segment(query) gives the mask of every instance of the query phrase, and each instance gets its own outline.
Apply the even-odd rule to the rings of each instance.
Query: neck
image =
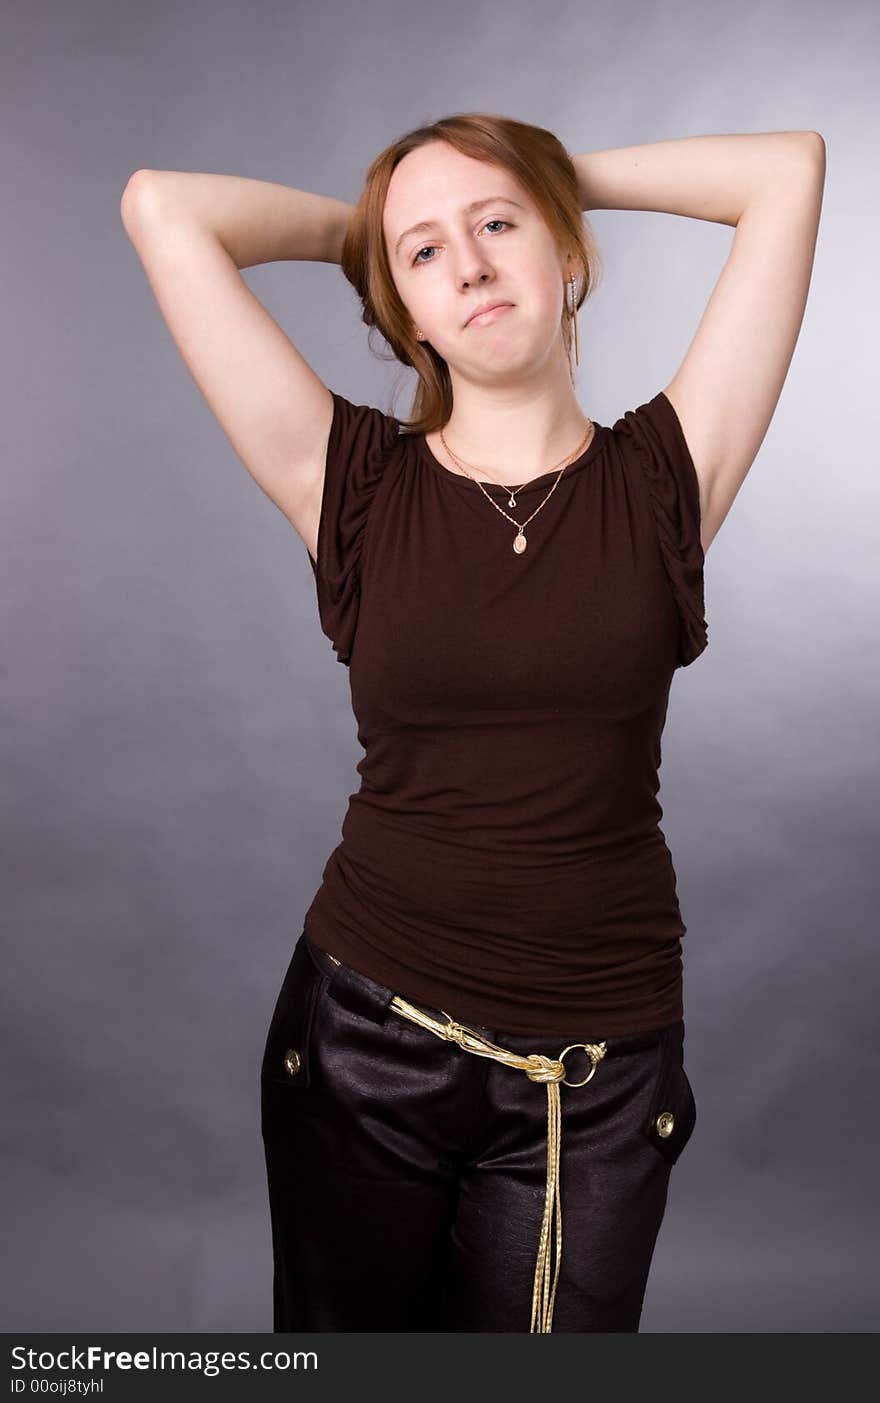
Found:
[[[454,410],[443,430],[426,436],[432,451],[452,471],[474,475],[502,486],[516,486],[559,468],[585,450],[592,438],[592,426],[568,381],[561,385],[543,385],[489,388],[466,383],[454,385]]]

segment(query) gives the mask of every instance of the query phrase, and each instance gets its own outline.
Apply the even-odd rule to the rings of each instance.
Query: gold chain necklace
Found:
[[[474,481],[495,509],[519,529],[513,543],[513,551],[518,554],[524,553],[527,547],[527,542],[524,529],[544,506],[557,487],[565,468],[583,452],[590,436],[589,429],[594,427],[590,420],[588,431],[575,452],[563,462],[555,481],[544,499],[532,514],[521,524],[501,508],[474,475],[467,471],[467,467],[449,447],[441,429],[440,439],[446,452],[465,471],[465,475]],[[526,486],[527,482],[515,488],[505,489],[510,491],[509,507],[516,507],[515,494]],[[556,470],[555,466],[546,472]],[[504,487],[503,483],[494,485]]]

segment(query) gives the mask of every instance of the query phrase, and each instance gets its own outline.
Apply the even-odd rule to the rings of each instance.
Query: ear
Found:
[[[585,277],[585,272],[583,264],[579,256],[570,253],[566,255],[563,267],[563,276],[567,286],[572,275],[578,288],[582,287]]]

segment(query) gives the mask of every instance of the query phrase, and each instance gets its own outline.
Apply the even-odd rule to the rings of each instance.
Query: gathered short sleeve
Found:
[[[623,415],[614,426],[614,432],[631,447],[639,466],[656,528],[664,565],[680,616],[679,666],[686,666],[695,660],[707,646],[708,640],[704,593],[704,554],[700,536],[701,514],[697,473],[677,413],[662,390],[647,402]]]
[[[360,596],[360,562],[365,530],[374,494],[398,442],[398,420],[373,407],[355,404],[333,391],[333,415],[329,437],[317,543],[317,563],[309,556],[316,583],[321,630],[331,639],[338,661],[348,667],[355,636]]]

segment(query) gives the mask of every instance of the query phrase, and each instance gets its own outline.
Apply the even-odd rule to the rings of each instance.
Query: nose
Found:
[[[457,270],[458,284],[461,289],[467,289],[491,279],[492,273],[491,265],[479,248],[468,244],[457,257]]]

